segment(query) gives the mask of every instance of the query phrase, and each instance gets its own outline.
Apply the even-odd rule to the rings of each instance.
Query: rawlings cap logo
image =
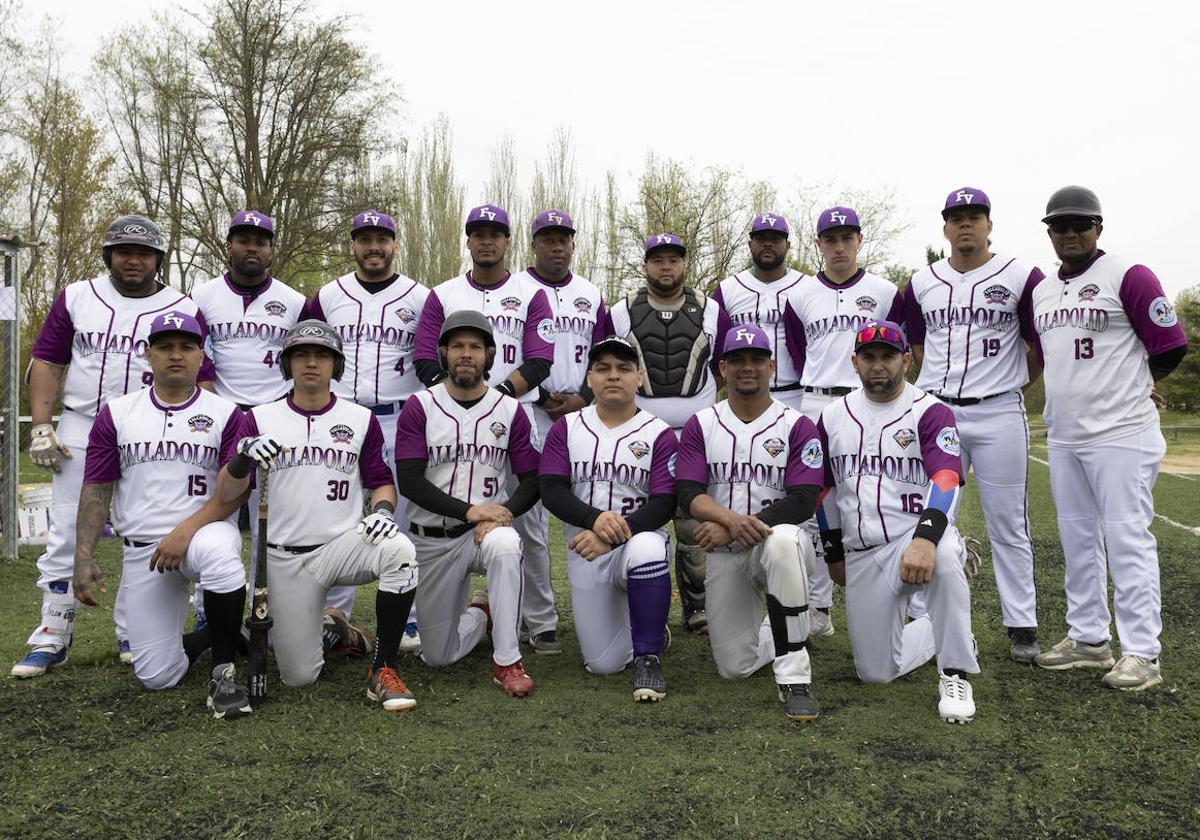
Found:
[[[628,448],[637,459],[640,459],[650,452],[650,447],[645,441],[633,441],[628,444]]]
[[[326,330],[322,327],[318,326],[306,326],[300,328],[297,332],[298,335],[303,336],[323,336],[326,334]]]
[[[148,235],[149,231],[144,226],[137,224],[128,224],[123,228],[123,232],[126,233],[140,235]]]
[[[489,206],[483,206],[478,209],[478,219],[486,219],[490,221],[495,220],[496,216],[496,212],[492,210]]]

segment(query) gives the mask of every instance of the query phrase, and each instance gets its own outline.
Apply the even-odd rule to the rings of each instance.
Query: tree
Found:
[[[1185,290],[1178,295],[1175,302],[1175,311],[1188,339],[1189,351],[1180,364],[1170,375],[1156,384],[1156,388],[1171,408],[1183,411],[1200,412],[1200,284]]]
[[[885,273],[896,239],[912,226],[899,220],[894,189],[889,187],[875,191],[858,188],[837,189],[829,182],[807,184],[801,183],[796,191],[781,209],[787,216],[792,232],[791,264],[803,273],[814,274],[822,267],[822,258],[816,244],[815,231],[818,216],[823,209],[835,205],[853,207],[859,218],[864,239],[857,258],[860,266],[875,273]]]
[[[525,221],[527,214],[514,141],[511,135],[504,135],[492,149],[490,175],[484,189],[484,196],[479,203],[490,202],[506,210],[510,220],[511,237],[507,253],[507,261],[511,270],[520,270],[529,264],[531,252],[528,225]]]
[[[423,131],[418,142],[404,149],[399,164],[383,179],[385,184],[394,181],[393,186],[380,188],[380,194],[394,196],[392,205],[399,230],[397,270],[430,286],[461,273],[463,260],[463,244],[464,189],[457,179],[452,158],[453,142],[450,124],[446,116],[441,116]]]

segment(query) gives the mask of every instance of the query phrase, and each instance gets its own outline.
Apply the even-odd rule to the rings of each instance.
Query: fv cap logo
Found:
[[[840,226],[846,225],[847,217],[845,214],[835,211],[831,211],[830,214],[829,221],[834,224]]]
[[[956,202],[964,204],[972,204],[975,194],[960,190],[956,192]]]
[[[745,341],[748,346],[752,346],[754,342],[755,336],[753,332],[742,328],[739,328],[735,334],[735,341]]]
[[[768,214],[765,214],[760,217],[760,223],[765,224],[771,227],[774,227],[777,220],[777,218]]]
[[[563,218],[561,215],[551,212],[547,214],[547,223],[550,225],[559,225],[563,224]]]
[[[183,325],[183,318],[170,312],[162,317],[161,325],[165,327],[172,325],[177,329],[182,329]]]
[[[478,215],[477,219],[485,219],[489,221],[494,221],[496,217],[496,213],[488,206],[479,207]]]
[[[260,217],[252,213],[245,215],[245,222],[246,222],[255,226],[259,226],[261,221]]]

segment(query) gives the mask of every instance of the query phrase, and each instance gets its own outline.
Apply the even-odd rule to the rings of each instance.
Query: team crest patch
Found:
[[[650,452],[650,446],[644,441],[633,441],[628,444],[628,448],[637,459],[640,459]]]
[[[286,313],[287,309],[286,305],[279,301],[273,300],[265,303],[264,308],[267,314],[276,317],[281,317]]]
[[[522,302],[519,298],[510,296],[502,299],[500,303],[503,309],[507,311],[518,311]]]
[[[803,448],[801,454],[801,460],[804,465],[810,468],[815,469],[819,468],[823,461],[823,451],[819,439],[813,438],[808,441]]]
[[[905,448],[916,440],[916,433],[911,429],[903,428],[896,431],[893,437],[900,447]]]
[[[958,433],[955,427],[944,427],[937,433],[936,442],[938,448],[950,455],[958,456],[960,453],[960,445]]]
[[[555,325],[553,319],[542,319],[537,326],[537,332],[540,338],[548,343],[554,343],[556,334]]]
[[[785,450],[786,446],[783,440],[778,438],[769,438],[763,442],[764,449],[773,457],[775,457]]]
[[[407,307],[402,307],[397,310],[397,316],[401,322],[406,324],[412,322],[416,317],[415,311]]]
[[[1149,309],[1149,315],[1152,321],[1160,327],[1169,328],[1174,326],[1179,322],[1174,308],[1166,296],[1160,296],[1151,302]]]
[[[874,298],[867,296],[863,296],[856,299],[856,305],[860,311],[873,312],[877,309],[878,303]]]
[[[508,431],[506,425],[498,421],[491,424],[490,430],[498,440]]]
[[[354,436],[354,432],[350,427],[343,424],[338,424],[330,429],[331,438],[334,443],[340,443],[347,444],[351,442]]]
[[[1079,301],[1094,301],[1100,290],[1098,286],[1094,284],[1088,284],[1079,290],[1078,297]]]
[[[581,313],[589,313],[592,308],[592,304],[587,298],[579,297],[573,301],[577,311]]]
[[[187,424],[193,432],[207,433],[213,427],[214,423],[212,418],[203,414],[197,414],[188,419]]]
[[[1012,296],[1012,292],[1005,286],[999,284],[991,286],[984,290],[984,298],[987,304],[992,305],[1002,305],[1006,304]]]

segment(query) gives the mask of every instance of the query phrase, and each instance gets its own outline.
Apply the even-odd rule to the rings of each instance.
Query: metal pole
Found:
[[[3,474],[0,478],[0,529],[3,541],[3,556],[11,561],[18,558],[17,512],[18,508],[18,487],[20,478],[19,447],[20,362],[19,317],[20,285],[19,242],[14,240],[0,240],[0,252],[4,267],[4,285],[0,293],[0,322],[4,329],[4,388],[3,403],[0,407],[0,438],[2,445]]]

